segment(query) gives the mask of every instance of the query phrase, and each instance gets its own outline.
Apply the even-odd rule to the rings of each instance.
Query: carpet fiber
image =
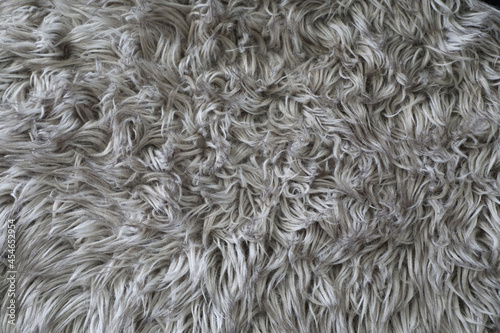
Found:
[[[474,0],[331,0],[283,1],[153,0],[4,0],[0,2],[0,254],[1,332],[44,333],[79,332],[216,332],[285,333],[368,332],[482,333],[500,331],[500,11]],[[8,278],[9,230],[15,230],[15,283]],[[15,327],[8,317],[11,300],[15,303]],[[15,298],[7,295],[15,284]]]

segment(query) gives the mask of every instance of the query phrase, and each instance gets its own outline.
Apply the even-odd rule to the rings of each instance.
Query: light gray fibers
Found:
[[[0,206],[1,296],[7,291],[7,220],[15,219],[17,278],[17,333],[89,332],[93,333],[220,332],[279,333],[376,332],[469,333],[500,332],[500,12],[474,0],[281,0],[184,0],[1,0],[0,7]],[[9,300],[5,295],[1,300],[0,332],[14,332],[5,315]]]

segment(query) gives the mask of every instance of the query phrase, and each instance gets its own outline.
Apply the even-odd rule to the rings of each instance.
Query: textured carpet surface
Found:
[[[4,0],[0,2],[0,170],[1,332],[43,333],[80,332],[287,332],[416,332],[471,333],[500,332],[500,12],[474,0],[191,1]],[[16,298],[9,297],[8,232],[15,229]],[[16,302],[15,327],[8,322],[8,307],[12,299]]]

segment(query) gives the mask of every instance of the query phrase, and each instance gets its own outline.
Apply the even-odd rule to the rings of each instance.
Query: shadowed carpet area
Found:
[[[222,333],[369,333],[477,333],[500,332],[500,11],[475,0],[296,0],[176,0],[2,0],[0,8],[0,332],[39,333],[89,332],[94,333]]]

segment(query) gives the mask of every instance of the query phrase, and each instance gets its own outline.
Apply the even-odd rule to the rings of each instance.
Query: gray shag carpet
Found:
[[[1,332],[40,333],[87,332],[95,333],[218,332],[280,333],[373,332],[471,333],[500,332],[500,12],[475,0],[308,0],[304,1],[134,0],[4,0],[0,2],[0,159]],[[15,281],[9,279],[12,269],[9,230],[15,231]]]

